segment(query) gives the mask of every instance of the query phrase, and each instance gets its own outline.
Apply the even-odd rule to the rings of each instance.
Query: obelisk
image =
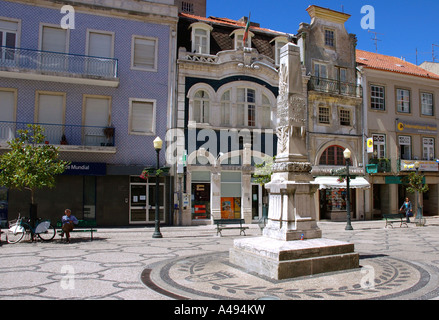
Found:
[[[299,47],[290,43],[281,48],[279,78],[279,93],[277,105],[277,118],[278,154],[273,165],[272,181],[265,186],[269,193],[269,210],[267,226],[263,229],[263,237],[238,239],[234,240],[234,246],[230,251],[230,262],[252,272],[278,280],[328,272],[359,268],[359,255],[355,253],[353,244],[322,238],[322,232],[316,222],[317,210],[313,197],[318,189],[311,174],[312,167],[308,155],[306,143],[307,104],[303,81],[302,70]]]

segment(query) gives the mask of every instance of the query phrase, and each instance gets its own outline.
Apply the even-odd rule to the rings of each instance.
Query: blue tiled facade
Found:
[[[35,92],[40,91],[50,91],[66,93],[65,125],[82,125],[83,95],[93,95],[110,96],[112,100],[111,107],[111,121],[117,131],[116,142],[117,152],[110,157],[106,157],[105,161],[110,164],[131,165],[155,165],[155,153],[150,150],[156,136],[137,136],[128,134],[128,120],[129,98],[156,100],[156,135],[164,137],[166,132],[168,103],[169,78],[170,26],[155,24],[139,21],[75,12],[75,29],[70,29],[69,54],[86,55],[86,35],[88,29],[114,32],[114,56],[118,61],[118,76],[121,82],[117,88],[53,82],[0,78],[0,88],[17,88],[17,122],[33,122],[35,110]],[[0,17],[21,19],[20,46],[22,48],[38,50],[40,23],[59,25],[63,16],[60,12],[61,5],[55,5],[52,9],[4,1],[0,1]],[[158,63],[157,72],[131,70],[131,44],[133,35],[158,38]],[[89,161],[90,155],[83,156]]]
[[[175,63],[171,57],[175,30],[177,26],[177,10],[170,5],[148,2],[142,4],[136,1],[124,1],[123,8],[104,7],[112,1],[99,1],[99,6],[97,1],[78,1],[74,15],[75,28],[68,30],[68,47],[66,57],[69,63],[67,71],[61,74],[46,73],[33,66],[34,70],[16,70],[0,65],[0,90],[14,89],[16,93],[14,128],[18,129],[19,125],[35,122],[37,110],[37,96],[39,92],[61,93],[65,95],[64,123],[61,124],[70,146],[60,146],[60,157],[73,163],[96,164],[106,167],[106,173],[75,174],[67,173],[59,178],[55,189],[38,191],[37,198],[40,216],[54,220],[60,216],[67,206],[81,218],[85,217],[91,204],[93,208],[90,217],[97,220],[98,226],[153,222],[152,211],[148,209],[150,202],[152,183],[136,180],[144,167],[156,166],[156,153],[153,147],[153,141],[159,135],[164,141],[168,125],[169,112],[172,108],[170,93],[174,84],[171,80]],[[42,0],[28,4],[23,1],[0,1],[0,20],[18,21],[19,27],[15,53],[41,54],[41,25],[59,26],[65,14],[60,12],[63,4],[57,1]],[[110,98],[110,126],[114,128],[114,139],[112,143],[84,149],[81,140],[84,133],[84,98],[92,96]],[[109,79],[87,75],[78,74],[87,62],[87,35],[89,31],[99,31],[113,35],[113,57],[110,63],[117,62],[117,75]],[[130,134],[130,100],[155,101],[155,132],[151,134]],[[157,66],[155,71],[136,70],[132,66],[133,36],[157,39]],[[26,215],[27,193],[9,190],[9,218],[13,219],[19,210]],[[148,198],[142,209],[146,210],[145,220],[136,218],[139,209],[134,205],[137,198],[131,194],[133,182],[146,183],[146,190],[140,194]],[[169,185],[170,178],[161,181],[165,186],[162,197],[168,199],[172,191]],[[167,222],[170,205],[161,211],[161,222]],[[153,6],[159,6],[159,10],[167,9],[163,15],[147,12]],[[143,12],[130,10],[130,4],[144,6]],[[165,145],[160,154],[160,165],[165,166]],[[76,128],[75,136],[67,136],[68,128]],[[79,69],[72,64],[73,59],[80,59]],[[19,58],[20,68],[26,65]],[[59,145],[60,141],[50,141],[51,144]],[[0,44],[3,51],[8,50],[4,45]],[[0,152],[6,152],[5,143]]]

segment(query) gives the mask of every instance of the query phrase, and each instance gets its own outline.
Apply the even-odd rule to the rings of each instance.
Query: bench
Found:
[[[96,226],[96,222],[94,221],[78,220],[78,224],[74,225],[74,229],[70,232],[90,232],[91,237],[91,241],[93,241],[93,233],[97,231]],[[60,228],[62,227],[62,222],[58,220],[57,225],[57,231],[60,235],[62,239],[64,235],[64,231]]]
[[[397,213],[399,214],[383,214],[383,217],[386,221],[385,229],[387,226],[391,226],[393,229],[393,222],[399,222],[401,228],[404,224],[407,228],[408,226],[406,222],[406,218],[405,214],[401,213]]]
[[[250,228],[248,227],[243,227],[244,219],[215,219],[213,224],[216,224],[217,228],[217,236],[219,233],[222,237],[222,235],[221,231],[225,229],[239,229],[240,231],[240,235],[243,233],[245,237],[245,230]],[[231,227],[230,225],[240,225],[235,227]]]

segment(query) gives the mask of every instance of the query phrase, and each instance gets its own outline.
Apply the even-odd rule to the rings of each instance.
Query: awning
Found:
[[[319,185],[319,189],[345,189],[347,188],[346,181],[342,183],[338,182],[339,177],[317,177],[314,182],[310,183]],[[361,189],[365,189],[370,188],[370,184],[369,183],[365,178],[361,177],[357,177],[354,179],[350,178],[350,188]]]

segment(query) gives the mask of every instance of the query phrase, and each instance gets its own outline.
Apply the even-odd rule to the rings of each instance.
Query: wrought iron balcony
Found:
[[[115,127],[84,126],[76,125],[50,124],[39,123],[44,129],[45,143],[60,146],[72,146],[93,147],[106,148],[115,146]],[[17,135],[17,130],[24,130],[28,129],[28,123],[24,122],[16,122],[0,121],[0,143],[1,147],[6,147],[7,141],[14,139]],[[68,147],[64,147],[63,148],[68,149]]]
[[[42,74],[53,74],[61,76],[79,76],[85,78],[116,80],[118,77],[118,60],[111,58],[104,58],[82,55],[61,53],[28,49],[0,46],[0,71],[36,72]]]
[[[369,160],[369,164],[366,167],[366,169],[367,173],[371,174],[376,173],[390,173],[391,171],[391,160],[387,159],[377,159],[373,158]]]
[[[362,86],[357,85],[353,83],[342,82],[337,80],[316,77],[312,76],[308,83],[308,89],[311,91],[315,91],[348,96],[362,98],[363,94]]]

